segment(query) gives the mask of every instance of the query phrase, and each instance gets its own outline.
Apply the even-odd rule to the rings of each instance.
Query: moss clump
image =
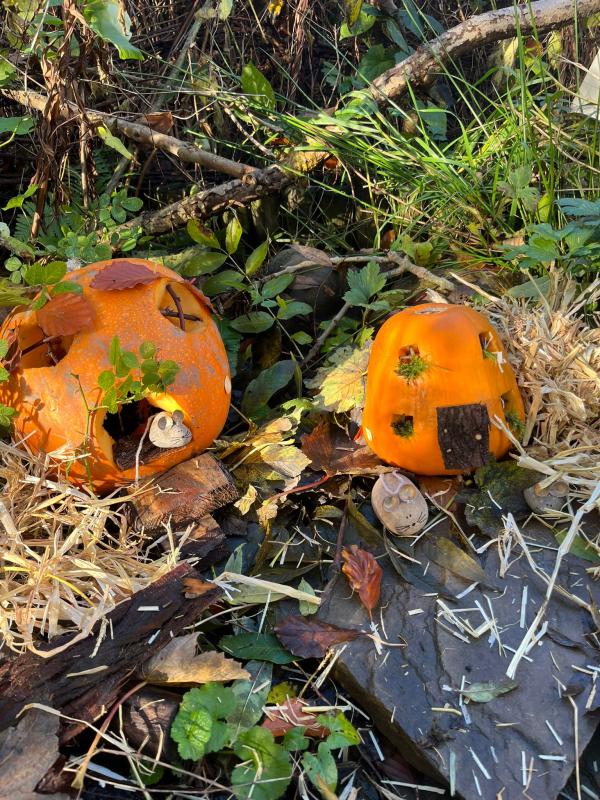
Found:
[[[412,436],[414,432],[413,418],[409,416],[400,416],[394,418],[391,424],[391,426],[395,434],[405,438]]]
[[[505,410],[505,419],[507,424],[511,430],[517,438],[521,438],[524,432],[525,427],[522,421],[514,410]]]
[[[401,360],[395,372],[409,382],[414,380],[420,376],[428,367],[427,361],[418,355],[412,355],[409,359]]]

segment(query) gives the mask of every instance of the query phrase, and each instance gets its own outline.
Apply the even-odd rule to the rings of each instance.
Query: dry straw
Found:
[[[50,639],[66,631],[87,633],[93,625],[119,602],[145,587],[171,569],[178,559],[174,544],[167,552],[148,552],[149,543],[143,534],[134,531],[127,522],[123,498],[98,499],[90,494],[48,477],[46,463],[24,451],[0,441],[0,481],[3,485],[0,501],[0,634],[5,645],[16,651],[33,650],[41,635]]]
[[[557,272],[551,272],[549,288],[534,303],[505,296],[487,307],[486,312],[501,333],[520,386],[527,413],[524,432],[517,446],[520,453],[519,463],[546,476],[549,483],[561,478],[569,484],[572,497],[587,501],[600,480],[600,332],[597,312],[592,311],[600,300],[600,279],[582,290],[576,282]]]

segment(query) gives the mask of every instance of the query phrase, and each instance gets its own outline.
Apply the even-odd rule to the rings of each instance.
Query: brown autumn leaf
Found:
[[[361,601],[371,617],[374,608],[379,601],[382,576],[382,570],[372,554],[360,548],[354,544],[348,549],[342,550],[342,557],[345,562],[342,567],[342,571],[347,577],[352,589],[358,592]]]
[[[156,132],[166,134],[172,130],[173,126],[173,114],[169,111],[162,111],[160,112],[153,112],[142,115],[141,120],[142,122]]]
[[[281,737],[294,728],[305,727],[304,735],[316,738],[326,738],[330,732],[328,728],[319,723],[315,714],[303,711],[303,708],[307,706],[307,702],[299,698],[287,698],[283,704],[264,708],[264,712],[267,718],[261,726],[270,730],[274,737]]]
[[[296,656],[303,658],[322,658],[330,648],[339,643],[350,641],[361,635],[362,631],[341,628],[326,622],[310,617],[297,616],[293,615],[285,618],[275,625],[274,632],[282,644]]]
[[[38,323],[45,335],[49,337],[73,335],[90,326],[93,321],[93,310],[91,305],[82,295],[69,292],[54,296],[40,309],[36,313]]]
[[[354,475],[378,473],[384,468],[379,458],[365,445],[362,446],[353,440],[342,430],[336,426],[332,425],[330,419],[326,418],[317,425],[311,433],[303,436],[301,447],[303,453],[310,460],[312,469],[316,471],[323,471],[330,477],[339,474],[349,474]]]
[[[217,584],[198,578],[188,577],[183,579],[183,585],[185,589],[186,595],[192,595],[196,597],[201,596],[207,592],[215,589]]]
[[[185,686],[216,682],[225,682],[238,679],[248,679],[251,675],[236,661],[227,657],[221,651],[209,651],[196,654],[197,634],[191,634],[174,638],[158,653],[142,666],[138,676],[149,683],[162,685],[175,684]]]
[[[90,287],[101,291],[118,291],[153,282],[161,277],[159,273],[154,272],[142,264],[126,259],[115,259],[99,271],[90,283]]]
[[[462,479],[458,476],[419,476],[418,481],[421,492],[428,497],[438,506],[442,508],[447,508],[453,503],[454,499],[460,488]]]

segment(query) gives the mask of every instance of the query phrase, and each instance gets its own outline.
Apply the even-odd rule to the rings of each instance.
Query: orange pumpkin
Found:
[[[0,338],[16,337],[21,353],[20,362],[7,383],[0,385],[0,402],[16,408],[15,433],[32,451],[49,454],[57,468],[76,484],[90,483],[101,492],[135,480],[137,458],[140,478],[160,473],[208,447],[223,428],[230,406],[231,384],[226,351],[203,294],[170,269],[139,259],[98,262],[71,273],[67,279],[81,285],[85,318],[81,327],[75,318],[73,328],[81,328],[71,334],[48,338],[48,305],[39,310],[15,310],[0,328]],[[140,346],[147,341],[155,344],[157,360],[173,360],[180,369],[164,393],[153,393],[137,402],[120,406],[116,415],[99,406],[103,395],[97,381],[101,372],[112,369],[109,354],[111,342],[118,335],[122,351],[133,351],[140,361]],[[188,444],[166,449],[146,445],[141,460],[136,452],[143,433],[149,429],[149,418],[160,409],[174,415],[192,434]],[[102,289],[93,287],[98,278],[126,274],[126,270],[145,274],[145,280],[127,288]],[[69,316],[58,317],[52,324],[63,332],[69,328]],[[69,298],[75,317],[79,311],[77,294],[63,294],[56,297]],[[134,378],[140,375],[139,369],[133,369]]]
[[[510,440],[492,421],[497,417],[511,427],[519,427],[524,419],[524,410],[514,374],[497,333],[483,315],[466,306],[429,303],[410,307],[388,319],[377,334],[370,356],[362,430],[368,445],[383,460],[398,467],[423,475],[459,474],[484,465],[492,454],[499,459],[510,447]]]

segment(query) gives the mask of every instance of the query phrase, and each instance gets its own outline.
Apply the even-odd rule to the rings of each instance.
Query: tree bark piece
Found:
[[[438,441],[446,469],[467,470],[475,469],[485,465],[489,459],[489,434],[490,422],[487,407],[483,404],[471,404],[467,405],[437,407],[437,416]]]
[[[181,695],[162,687],[153,687],[149,686],[142,689],[127,700],[123,707],[123,725],[127,741],[130,745],[149,757],[161,760],[168,760],[177,756],[177,749],[169,734],[172,723],[178,711],[181,699]]]
[[[488,12],[473,17],[446,31],[430,42],[424,44],[403,61],[388,70],[374,80],[369,91],[378,104],[397,98],[407,91],[409,85],[417,86],[432,82],[439,73],[439,68],[454,58],[479,47],[515,36],[519,32],[524,35],[543,32],[567,26],[578,18],[585,18],[600,11],[600,0],[546,0],[537,0],[532,2]]]
[[[151,491],[132,497],[132,502],[137,512],[140,523],[149,531],[159,530],[164,523],[170,522],[173,529],[183,528],[191,523],[198,522],[215,510],[237,499],[238,493],[231,477],[220,462],[208,452],[177,465],[167,472],[157,478]]]
[[[63,119],[76,121],[83,112],[88,125],[96,127],[102,125],[114,133],[119,133],[134,141],[157,149],[170,154],[185,163],[197,163],[211,170],[238,177],[245,175],[254,171],[253,167],[220,156],[204,150],[190,143],[156,131],[146,125],[123,119],[114,115],[87,109],[83,111],[74,103],[63,101],[59,108],[59,114]],[[36,92],[5,89],[1,93],[6,97],[22,105],[41,112],[46,109],[48,98]]]
[[[118,698],[125,683],[146,660],[162,649],[173,637],[198,620],[203,611],[221,596],[221,590],[216,586],[193,598],[186,598],[184,580],[198,575],[188,564],[180,564],[175,569],[119,605],[105,617],[108,624],[98,622],[91,634],[55,656],[44,659],[29,652],[0,666],[0,731],[13,724],[17,715],[27,703],[41,701],[82,722],[65,724],[60,740],[67,741],[104,713]],[[46,646],[52,650],[74,637],[68,633]]]

